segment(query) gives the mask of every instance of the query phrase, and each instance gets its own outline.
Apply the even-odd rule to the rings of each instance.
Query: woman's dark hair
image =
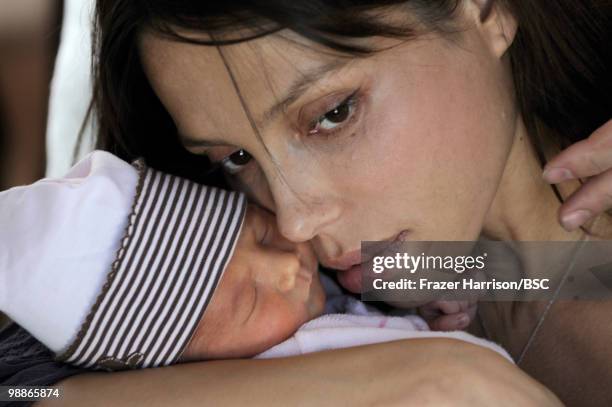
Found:
[[[221,46],[231,43],[246,41],[284,29],[289,29],[330,49],[347,55],[362,56],[376,51],[354,46],[349,40],[357,37],[382,36],[408,39],[416,34],[415,29],[407,24],[391,25],[374,16],[382,14],[391,7],[404,7],[419,19],[419,24],[429,30],[453,33],[453,17],[462,0],[380,0],[229,0],[214,2],[195,0],[97,0],[94,36],[94,97],[92,105],[98,127],[97,147],[109,151],[129,161],[142,155],[153,167],[203,182],[205,159],[190,154],[180,145],[173,121],[149,86],[139,60],[138,35],[146,28],[179,41],[197,42],[207,46]],[[540,152],[538,136],[555,134],[562,147],[584,138],[611,117],[612,105],[610,7],[609,2],[592,0],[490,0],[488,6],[483,8],[483,20],[495,1],[516,16],[519,25],[516,37],[509,51],[517,99],[527,128]],[[174,28],[203,32],[219,40],[206,42],[179,35]],[[238,32],[243,33],[239,38],[231,35]]]

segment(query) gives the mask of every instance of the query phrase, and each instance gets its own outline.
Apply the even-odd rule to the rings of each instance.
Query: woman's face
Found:
[[[356,292],[359,287],[354,265],[360,263],[360,242],[364,240],[476,240],[484,225],[502,175],[515,135],[516,119],[509,68],[504,54],[503,39],[494,36],[495,28],[477,23],[477,10],[467,6],[462,19],[470,28],[451,38],[430,33],[403,43],[392,39],[370,38],[365,44],[377,47],[394,46],[363,58],[345,58],[326,52],[298,37],[282,32],[290,41],[275,35],[219,49],[169,41],[146,32],[141,42],[142,64],[153,88],[175,122],[187,149],[197,154],[208,154],[213,161],[222,161],[233,183],[262,205],[276,213],[280,233],[294,242],[311,240],[320,261],[328,267],[354,271],[339,274],[342,285]],[[246,160],[240,148],[253,157]]]

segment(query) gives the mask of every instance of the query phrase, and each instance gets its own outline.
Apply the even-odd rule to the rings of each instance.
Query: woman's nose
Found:
[[[295,192],[284,191],[281,196],[275,197],[277,221],[280,233],[289,240],[296,243],[309,241],[318,234],[328,225],[332,223],[339,218],[340,212],[340,205],[332,198],[324,198],[298,197]]]

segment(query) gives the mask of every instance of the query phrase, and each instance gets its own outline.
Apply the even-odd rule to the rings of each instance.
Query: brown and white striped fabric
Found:
[[[140,161],[135,164],[140,172],[136,196],[121,246],[103,287],[72,345],[58,357],[59,361],[88,368],[100,368],[110,370],[162,366],[175,363],[189,342],[208,304],[230,258],[242,224],[247,202],[242,194],[205,186],[149,168]]]

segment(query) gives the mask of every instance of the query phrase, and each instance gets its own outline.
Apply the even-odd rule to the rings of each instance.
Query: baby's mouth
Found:
[[[301,267],[299,271],[296,276],[297,279],[302,279],[305,283],[310,284],[312,283],[313,275],[314,272],[309,269],[309,268],[305,267]]]

